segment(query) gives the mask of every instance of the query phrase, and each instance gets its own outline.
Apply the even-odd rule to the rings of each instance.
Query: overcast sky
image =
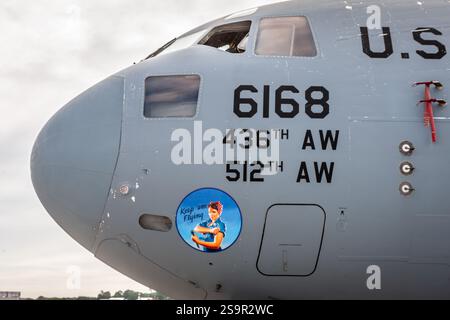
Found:
[[[163,0],[36,0],[0,0],[0,223],[0,291],[8,290],[21,291],[24,297],[95,295],[101,290],[133,289],[143,291],[147,289],[106,266],[64,233],[45,211],[34,192],[30,179],[29,158],[34,139],[47,120],[60,108],[75,96],[99,81],[141,59],[171,39],[203,23],[236,11],[279,1],[261,0]],[[80,290],[67,289],[68,269],[72,266],[78,266],[82,273]]]

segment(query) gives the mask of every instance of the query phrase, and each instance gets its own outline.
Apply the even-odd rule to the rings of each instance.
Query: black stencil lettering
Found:
[[[332,150],[336,150],[338,145],[340,131],[339,130],[335,131],[334,136],[332,131],[331,130],[327,130],[325,135],[323,130],[320,130],[320,134],[322,147],[322,150],[326,150],[328,149],[328,145],[331,145]]]
[[[384,27],[382,28],[385,50],[382,52],[374,52],[371,48],[369,35],[369,31],[367,27],[360,27],[362,43],[363,51],[366,55],[372,58],[387,58],[393,54],[393,44],[390,29],[389,27]]]
[[[282,98],[283,92],[299,93],[299,91],[296,87],[292,86],[282,86],[276,90],[276,98],[275,111],[280,117],[281,118],[293,118],[297,116],[300,110],[299,109],[299,105],[297,101],[293,99]],[[291,105],[293,109],[289,112],[287,112],[283,111],[282,106],[285,105]]]
[[[302,149],[305,150],[308,148],[311,148],[311,150],[316,150],[313,135],[311,130],[308,130],[305,135],[305,137]]]
[[[310,183],[310,179],[306,162],[302,162],[300,166],[300,167],[297,179],[297,183],[301,183],[303,181],[307,182],[305,183]]]
[[[322,183],[324,177],[324,175],[327,183],[331,183],[332,181],[334,171],[335,163],[333,162],[331,163],[329,168],[327,163],[321,163],[320,167],[319,168],[319,163],[315,162],[314,164],[317,184],[318,183]]]
[[[241,85],[235,90],[234,95],[234,112],[238,117],[243,118],[251,118],[256,115],[256,114],[258,110],[257,102],[254,100],[250,98],[242,98],[240,94],[244,91],[249,91],[255,93],[259,92],[258,91],[254,86],[246,85]],[[246,104],[251,106],[249,111],[243,111],[241,106]]]
[[[436,40],[427,40],[422,38],[422,33],[430,33],[441,36],[442,32],[434,28],[417,28],[413,33],[414,40],[419,43],[423,45],[430,46],[434,46],[437,48],[437,52],[433,53],[428,52],[421,50],[417,50],[416,53],[425,59],[440,59],[444,57],[447,53],[445,45],[440,42]]]

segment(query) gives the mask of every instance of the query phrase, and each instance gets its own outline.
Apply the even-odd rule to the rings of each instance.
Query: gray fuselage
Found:
[[[117,73],[72,101],[49,122],[38,138],[32,156],[32,176],[36,191],[49,213],[70,235],[107,264],[143,284],[176,298],[212,299],[395,298],[450,298],[450,203],[447,198],[450,187],[450,114],[448,109],[433,106],[438,140],[433,144],[429,128],[425,128],[423,105],[416,106],[424,97],[424,86],[411,87],[414,82],[435,80],[450,87],[450,57],[442,48],[450,45],[450,2],[442,0],[423,0],[421,4],[415,1],[293,1],[262,7],[249,15],[215,21],[189,33],[239,21],[252,21],[246,53],[234,54],[203,45],[194,45],[179,51],[151,58]],[[229,179],[226,165],[176,165],[171,160],[173,131],[183,127],[194,134],[194,121],[202,121],[203,131],[213,127],[225,133],[227,129],[282,130],[290,136],[280,141],[280,156],[284,170],[274,175],[261,176],[264,181]],[[204,253],[190,247],[180,238],[175,223],[178,206],[189,193],[205,187],[220,189],[232,196],[242,212],[242,230],[234,245],[220,253]],[[191,118],[144,118],[145,81],[149,76],[200,75],[201,82],[196,115]],[[281,57],[256,55],[254,50],[261,17],[306,16],[309,22],[318,52],[315,57]],[[329,113],[320,119],[307,114],[308,89],[320,87],[328,91]],[[276,111],[276,91],[282,86],[295,87],[298,92],[285,92],[283,97],[296,100],[300,111],[293,118],[282,118]],[[241,91],[241,98],[253,99],[257,104],[257,113],[249,118],[236,115],[236,88],[252,85],[259,92]],[[174,224],[168,232],[145,230],[138,222],[143,213],[168,217]],[[381,30],[369,30],[370,53],[362,40],[370,4],[381,7]],[[381,290],[368,290],[369,266],[377,266],[381,272]],[[437,90],[431,86],[432,97],[449,100],[449,89]],[[399,147],[406,140],[415,146],[411,155],[401,154]],[[403,162],[410,162],[416,170],[410,175],[402,174],[400,167]],[[336,145],[323,144],[320,137],[328,133],[337,138]],[[410,195],[402,195],[400,186],[406,182],[414,189]],[[333,174],[319,178],[316,171],[323,165]],[[435,40],[440,44],[421,43],[420,39]]]

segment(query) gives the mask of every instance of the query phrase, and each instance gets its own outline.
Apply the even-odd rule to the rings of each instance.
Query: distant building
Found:
[[[21,292],[14,292],[0,291],[0,300],[20,300],[21,296]]]

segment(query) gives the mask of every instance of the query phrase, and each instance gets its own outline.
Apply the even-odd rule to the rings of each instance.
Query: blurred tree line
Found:
[[[98,294],[96,298],[94,297],[88,297],[82,296],[75,298],[58,298],[54,297],[50,298],[42,296],[38,297],[37,300],[105,300],[114,299],[133,300],[137,300],[140,298],[149,298],[153,300],[170,300],[167,296],[155,291],[150,293],[144,293],[138,292],[131,290],[127,290],[123,291],[119,290],[113,295],[108,291],[102,291]]]
[[[137,300],[140,298],[150,298],[154,300],[166,300],[169,298],[164,295],[158,292],[144,293],[142,293],[131,290],[121,291],[122,290],[118,291],[113,295],[108,291],[106,292],[102,291],[98,294],[97,299],[101,299],[106,300],[113,298],[124,298],[124,300]]]

